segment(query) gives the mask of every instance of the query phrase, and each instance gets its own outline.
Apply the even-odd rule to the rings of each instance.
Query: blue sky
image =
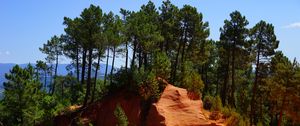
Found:
[[[79,15],[83,9],[89,7],[90,4],[99,5],[105,13],[106,12],[113,11],[114,13],[118,13],[120,8],[124,8],[130,10],[138,10],[142,4],[146,4],[148,0],[50,0],[46,1],[36,0],[0,0],[0,63],[23,63],[34,62],[45,57],[38,49],[44,43],[54,35],[59,35],[63,33],[64,26],[62,24],[64,15],[65,16],[73,18]],[[277,37],[280,42],[279,50],[283,51],[285,55],[292,59],[295,57],[300,61],[300,0],[290,0],[286,1],[280,0],[222,0],[224,1],[216,0],[174,0],[171,2],[181,8],[185,3],[196,7],[204,16],[204,21],[208,21],[211,33],[210,38],[217,40],[219,39],[219,28],[222,27],[224,20],[229,18],[229,14],[236,9],[246,16],[249,22],[249,28],[253,26],[262,19],[274,25]],[[157,7],[161,5],[161,0],[153,0]],[[118,67],[119,65],[124,64],[122,59],[117,62]],[[61,62],[64,63],[68,63],[68,59]]]

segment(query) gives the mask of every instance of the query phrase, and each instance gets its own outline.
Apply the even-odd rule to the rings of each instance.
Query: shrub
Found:
[[[209,95],[207,95],[205,96],[203,102],[204,100],[204,107],[203,105],[204,109],[209,110],[212,108],[213,101],[213,97]]]
[[[190,62],[185,62],[183,68],[183,72],[181,74],[181,81],[180,79],[181,86],[182,86],[188,90],[189,91],[196,93],[197,95],[201,95],[201,92],[204,87],[204,85],[200,75],[195,71],[194,70],[192,67],[192,63]]]
[[[236,110],[228,107],[224,107],[222,110],[223,117],[226,118],[227,118],[226,123],[227,125],[232,126],[238,125],[239,126],[249,126],[250,124],[249,119],[246,117],[241,116],[240,114],[235,111]]]
[[[232,110],[228,107],[224,107],[222,110],[223,117],[228,118],[232,115]]]
[[[126,115],[122,108],[118,103],[115,110],[114,109],[114,114],[117,120],[117,126],[127,126],[128,124],[128,120]]]
[[[255,125],[259,126],[263,126],[262,122],[259,122]]]
[[[144,78],[142,83],[140,83],[139,88],[140,95],[146,100],[151,99],[151,98],[154,99],[158,99],[160,95],[159,88],[159,84],[154,73],[153,72],[149,72],[149,73],[143,76],[146,78]]]
[[[155,52],[154,55],[154,57],[152,65],[152,71],[157,75],[155,76],[160,77],[164,79],[168,79],[170,76],[171,68],[171,64],[170,60],[167,55],[163,52]]]
[[[222,105],[221,98],[218,96],[217,96],[213,99],[212,110],[217,111],[221,111],[222,109]]]
[[[222,109],[222,104],[221,100],[219,96],[213,97],[209,95],[207,95],[206,97],[205,95],[203,102],[204,100],[204,109],[210,110],[213,111],[221,111]]]

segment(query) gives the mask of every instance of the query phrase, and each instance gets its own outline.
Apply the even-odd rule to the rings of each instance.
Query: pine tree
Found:
[[[231,78],[231,84],[228,102],[232,107],[236,107],[235,102],[235,96],[236,84],[235,84],[237,76],[236,75],[236,69],[241,68],[243,64],[237,64],[241,61],[248,61],[242,59],[247,57],[247,43],[246,38],[248,35],[248,29],[245,27],[248,25],[248,21],[246,20],[245,16],[242,16],[240,12],[236,11],[235,11],[230,14],[230,20],[226,20],[224,21],[224,25],[220,30],[221,34],[220,37],[220,41],[224,43],[224,47],[225,51],[228,54],[226,55],[227,61],[226,66],[227,70],[225,75],[226,77],[225,81],[228,81],[229,78]],[[223,96],[226,95],[226,91],[224,91],[226,88],[227,84],[226,83],[228,82],[224,82]],[[229,76],[229,68],[231,68],[231,76]],[[223,98],[223,105],[224,103],[225,102]]]
[[[254,118],[258,116],[255,113],[256,106],[257,98],[256,94],[259,92],[259,86],[263,84],[263,79],[267,78],[269,72],[265,70],[268,70],[268,64],[270,60],[270,59],[275,53],[275,49],[279,48],[278,47],[279,42],[280,41],[276,40],[276,36],[274,32],[274,28],[272,24],[269,24],[264,21],[261,21],[255,25],[251,30],[251,39],[253,42],[253,49],[255,53],[256,61],[255,65],[256,65],[255,75],[255,79],[252,92],[253,94],[251,102],[251,119],[253,124],[257,123],[257,117],[256,119]]]
[[[47,87],[47,71],[48,67],[46,63],[42,61],[38,60],[37,62],[36,60],[36,65],[37,73],[38,75],[43,75],[44,79],[44,88],[46,91]],[[42,70],[43,72],[43,74],[39,74],[41,73],[38,71]],[[41,76],[37,76],[39,77]]]
[[[42,86],[38,79],[37,81],[36,79],[34,69],[30,64],[25,68],[23,69],[17,65],[12,68],[10,72],[11,73],[5,74],[5,78],[7,79],[7,82],[4,82],[4,97],[2,100],[2,104],[4,107],[3,111],[4,119],[2,120],[4,124],[15,125],[33,125],[37,122],[42,118],[42,110],[38,108],[40,106],[38,106],[41,96],[43,96],[41,90],[40,90]]]
[[[122,15],[122,20],[123,26],[122,33],[124,36],[124,41],[123,45],[125,42],[125,69],[127,73],[128,65],[128,59],[129,57],[128,52],[129,42],[130,38],[128,34],[128,30],[127,27],[128,29],[127,25],[128,21],[127,20],[129,19],[127,19],[131,12],[122,8],[121,7],[120,12]]]
[[[55,35],[49,40],[48,40],[46,44],[45,45],[44,43],[42,48],[39,48],[41,52],[45,53],[46,55],[47,53],[47,58],[45,59],[51,61],[49,62],[54,62],[55,60],[55,66],[54,79],[57,75],[57,72],[59,60],[59,56],[63,55],[62,54],[62,42],[60,38]],[[55,90],[55,84],[52,84],[52,95]]]

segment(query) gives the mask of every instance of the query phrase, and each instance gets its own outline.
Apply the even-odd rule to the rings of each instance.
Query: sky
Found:
[[[122,8],[133,11],[139,10],[142,4],[146,4],[148,0],[46,0],[0,0],[0,63],[33,63],[37,60],[42,60],[46,57],[37,49],[45,43],[54,35],[59,35],[64,33],[63,17],[67,17],[74,18],[80,15],[81,11],[92,4],[100,6],[105,13],[111,11],[118,15],[120,8]],[[220,34],[219,30],[223,25],[225,19],[229,19],[229,14],[236,10],[240,11],[246,18],[249,22],[248,28],[252,27],[261,20],[271,23],[275,26],[275,32],[280,43],[278,50],[282,50],[284,54],[292,60],[296,57],[300,61],[300,0],[174,0],[171,2],[180,8],[186,4],[191,5],[197,8],[197,10],[203,14],[203,20],[209,22],[210,34],[209,38],[216,40],[218,40]],[[157,7],[161,6],[162,0],[152,0]],[[118,59],[116,65],[120,66],[124,64],[124,59]],[[70,61],[61,57],[60,63],[67,63]]]

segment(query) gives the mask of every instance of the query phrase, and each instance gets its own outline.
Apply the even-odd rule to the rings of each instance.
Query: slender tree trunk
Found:
[[[172,82],[174,85],[174,83],[176,79],[177,68],[178,62],[179,57],[182,44],[180,42],[177,50],[177,52],[176,57],[174,65],[173,72]]]
[[[234,42],[232,50],[232,65],[231,63],[232,67],[231,70],[232,68],[232,73],[231,77],[232,81],[231,90],[231,99],[230,97],[231,101],[230,99],[231,103],[231,106],[235,108],[236,107],[235,104],[235,95],[234,97],[235,89],[235,49],[236,45],[235,42]]]
[[[131,65],[131,70],[135,64],[135,60],[136,56],[134,55],[136,55],[137,43],[135,37],[134,40],[134,46],[132,58]]]
[[[63,100],[64,98],[64,80],[61,84],[61,96]]]
[[[125,44],[126,48],[126,54],[125,65],[125,69],[127,73],[128,65],[128,42],[127,40]]]
[[[138,44],[138,52],[139,50],[138,55],[139,61],[138,59],[139,63],[139,70],[142,66],[142,49],[140,44]]]
[[[56,62],[55,69],[54,80],[57,76],[57,72],[58,66],[58,54],[56,54]],[[52,95],[55,91],[55,83],[53,84],[52,93],[51,93]]]
[[[284,94],[284,95],[281,108],[280,111],[279,119],[278,122],[278,126],[281,126],[283,114],[284,109],[286,100],[286,94]]]
[[[81,77],[81,85],[83,85],[85,80],[85,76],[86,62],[86,57],[87,51],[88,50],[84,49],[82,59],[82,68],[81,72],[82,70]]]
[[[55,84],[54,86],[53,79],[53,74],[52,67],[53,69],[53,64],[51,64],[50,69],[50,73],[49,71],[50,76],[50,80],[51,90],[50,89],[48,93],[50,94],[52,91],[53,89],[54,91]]]
[[[215,96],[218,96],[219,90],[219,73],[217,71],[216,76],[216,89]]]
[[[253,109],[257,108],[254,106],[256,106],[255,104],[256,92],[257,92],[258,80],[259,75],[258,74],[259,70],[260,56],[260,46],[258,46],[257,56],[256,63],[255,78],[253,89],[252,93],[253,93],[251,101],[251,108],[250,123],[251,125],[255,123],[254,120],[255,114],[255,110]]]
[[[104,85],[106,85],[107,74],[108,68],[109,52],[109,47],[107,47],[107,54],[106,65],[105,72],[104,81]]]
[[[160,50],[162,53],[163,50],[164,42],[161,42],[159,45]]]
[[[184,34],[184,39],[182,47],[181,61],[182,66],[180,67],[182,68],[181,70],[183,73],[184,60],[185,56],[184,58],[185,53],[185,49],[187,41],[187,32],[185,29]]]
[[[230,71],[229,67],[230,63],[229,65],[230,61],[230,52],[231,51],[227,50],[227,62],[226,66],[224,82],[222,90],[222,102],[224,106],[226,105],[227,95],[227,88],[229,77],[229,69]]]
[[[92,68],[91,70],[92,66],[92,55],[93,49],[89,49],[88,62],[88,74],[87,78],[86,91],[84,102],[84,105],[82,106],[86,106],[90,95],[90,89],[91,85],[90,87],[91,83],[91,72]]]
[[[55,71],[55,75],[54,75],[56,78],[57,74],[58,64],[58,54],[56,54],[56,62]]]
[[[148,65],[147,61],[148,63],[147,58],[147,53],[144,52],[143,54],[144,64],[145,69],[147,69]]]
[[[79,48],[77,43],[76,45],[76,49],[77,47],[76,52],[76,74],[77,76],[76,77],[78,82],[81,80],[79,79],[80,77],[79,62]]]
[[[167,39],[165,47],[165,52],[167,56],[170,56],[169,51],[169,41]]]
[[[185,59],[184,61],[185,56],[184,58],[185,52],[186,41],[185,43],[184,41],[182,48],[181,59],[182,67],[184,64]]]
[[[47,70],[44,70],[44,86],[46,92],[47,90]]]
[[[112,81],[113,77],[112,77],[114,69],[115,55],[115,49],[116,47],[114,45],[113,49],[113,53],[112,66],[110,74],[111,75],[110,82],[112,85]]]
[[[97,81],[98,71],[99,70],[101,69],[100,65],[101,55],[101,51],[99,50],[98,58],[96,68],[94,82],[92,94],[92,98],[91,102],[94,102],[94,100],[96,88]]]

